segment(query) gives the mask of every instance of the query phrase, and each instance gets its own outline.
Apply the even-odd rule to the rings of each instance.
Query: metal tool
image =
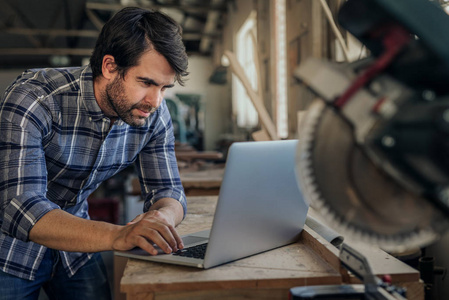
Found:
[[[342,244],[340,255],[340,259],[343,266],[363,282],[363,284],[329,285],[321,286],[316,286],[296,287],[289,290],[289,300],[295,300],[324,299],[349,299],[372,300],[405,300],[406,293],[406,289],[395,286],[388,282],[383,281],[374,275],[366,258],[358,251],[346,244]]]
[[[299,182],[306,197],[332,227],[345,236],[351,236],[366,242],[377,244],[385,250],[401,251],[430,244],[449,228],[449,58],[449,34],[440,28],[449,28],[449,16],[438,6],[427,0],[347,0],[339,12],[339,23],[362,42],[370,51],[371,57],[353,63],[339,64],[316,60],[308,60],[295,71],[295,75],[320,97],[308,109],[304,125],[299,134],[300,140],[297,156],[297,166]]]

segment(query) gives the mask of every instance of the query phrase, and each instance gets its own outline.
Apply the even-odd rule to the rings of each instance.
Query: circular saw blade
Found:
[[[358,240],[378,245],[386,251],[400,251],[426,245],[438,238],[448,227],[448,223],[444,215],[427,200],[406,190],[382,170],[376,167],[354,140],[353,127],[336,110],[319,100],[315,100],[309,109],[301,130],[297,158],[298,180],[306,198],[310,200],[311,206],[319,211],[326,222],[346,237],[353,237]]]

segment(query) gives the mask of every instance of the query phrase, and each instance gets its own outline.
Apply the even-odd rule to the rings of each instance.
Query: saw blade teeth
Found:
[[[345,237],[349,237],[353,240],[359,242],[377,246],[386,251],[398,252],[408,250],[408,249],[422,247],[431,243],[437,239],[440,236],[431,230],[423,230],[416,232],[409,233],[405,235],[401,236],[400,235],[388,236],[381,235],[376,233],[363,230],[341,220],[341,217],[337,215],[324,203],[320,200],[321,206],[319,207],[321,215],[325,216],[325,222],[335,230]]]

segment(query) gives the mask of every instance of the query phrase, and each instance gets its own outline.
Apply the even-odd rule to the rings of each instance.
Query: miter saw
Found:
[[[449,35],[449,17],[439,5],[427,0],[348,0],[342,5],[338,16],[340,25],[362,42],[370,52],[370,57],[350,63],[334,63],[311,59],[301,64],[294,75],[307,85],[318,97],[309,108],[299,134],[300,142],[297,159],[299,184],[313,207],[321,212],[325,220],[346,237],[353,237],[361,241],[378,244],[383,250],[400,251],[429,244],[440,236],[449,226]]]
[[[427,0],[347,0],[339,11],[339,24],[360,40],[370,53],[370,57],[350,63],[334,63],[313,59],[306,61],[295,72],[296,77],[306,84],[318,97],[309,108],[299,134],[300,141],[297,157],[298,179],[305,196],[331,226],[346,237],[378,245],[385,250],[400,251],[427,245],[437,239],[449,226],[449,34],[445,33],[449,26],[449,16],[437,5]],[[342,246],[340,258],[343,266],[364,281],[365,285],[346,285],[294,288],[290,290],[290,299],[404,299],[405,292],[381,282],[372,274],[364,257],[347,245]]]

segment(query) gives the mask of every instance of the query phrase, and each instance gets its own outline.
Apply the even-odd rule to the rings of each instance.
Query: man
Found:
[[[187,56],[181,38],[181,29],[173,20],[163,14],[136,8],[126,8],[116,14],[104,27],[98,39],[89,66],[79,68],[30,70],[23,73],[6,91],[0,103],[0,229],[0,294],[3,299],[36,299],[42,286],[50,299],[110,299],[109,290],[99,251],[131,249],[138,246],[152,254],[157,254],[153,242],[167,253],[183,248],[182,242],[174,227],[182,221],[186,211],[186,200],[179,177],[174,151],[174,140],[171,120],[163,96],[166,89],[172,87],[176,81],[183,85],[183,77],[187,75]],[[102,182],[132,163],[136,165],[145,201],[144,213],[127,225],[122,226],[89,220],[87,198]]]

